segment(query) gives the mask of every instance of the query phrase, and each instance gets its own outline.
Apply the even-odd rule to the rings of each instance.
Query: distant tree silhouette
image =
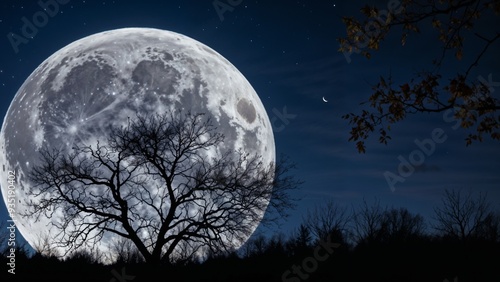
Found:
[[[495,266],[499,264],[500,242],[483,238],[497,238],[498,233],[488,227],[495,226],[495,214],[487,213],[476,233],[490,236],[468,240],[466,244],[445,234],[429,234],[420,215],[412,213],[404,208],[384,208],[379,201],[368,204],[365,200],[357,211],[354,218],[358,222],[351,227],[358,226],[359,242],[354,248],[340,246],[333,251],[331,244],[336,241],[315,242],[315,237],[303,222],[288,237],[280,233],[266,237],[256,234],[240,249],[240,256],[233,252],[225,253],[210,251],[202,262],[191,258],[179,259],[168,265],[161,265],[136,262],[132,259],[126,259],[130,252],[134,253],[135,245],[128,243],[128,239],[117,237],[116,247],[122,246],[121,251],[125,258],[112,265],[95,264],[95,254],[84,249],[72,252],[66,259],[47,258],[38,253],[31,257],[26,257],[19,251],[15,257],[20,259],[15,274],[20,281],[34,281],[42,277],[49,277],[55,281],[65,281],[69,279],[76,281],[154,281],[166,276],[169,281],[190,281],[194,282],[209,281],[339,281],[445,281],[500,281],[500,274]],[[135,279],[131,280],[118,277],[123,273]],[[5,264],[8,260],[3,257],[0,261]],[[460,197],[462,203],[468,197]],[[472,202],[476,202],[476,197],[471,197]],[[187,245],[186,250],[193,250]],[[184,247],[176,250],[182,252]],[[360,272],[360,264],[364,268]]]
[[[308,229],[316,238],[316,240],[327,240],[328,237],[331,236],[330,240],[343,244],[346,243],[348,235],[348,224],[352,217],[353,216],[347,213],[347,208],[339,206],[338,204],[331,200],[329,200],[323,205],[308,211],[304,219],[304,224]]]
[[[61,258],[62,256],[58,250],[56,248],[55,244],[51,243],[51,240],[49,234],[45,234],[41,235],[38,235],[37,238],[36,242],[34,242],[33,247],[36,253],[37,253],[45,257],[50,258],[54,257],[55,258]]]
[[[202,255],[198,254],[198,250],[199,250],[204,246],[200,245],[195,245],[191,243],[193,242],[187,241],[181,241],[178,246],[179,247],[174,250],[173,257],[175,257],[176,258],[175,263],[178,265],[184,265],[191,262],[199,262],[204,260],[202,259],[204,259]],[[136,255],[134,255],[134,259],[137,255],[142,259],[142,255],[136,251]],[[138,258],[135,259],[138,260]]]
[[[127,264],[144,262],[144,258],[132,241],[124,237],[118,237],[114,242],[111,247],[113,253],[117,256],[115,260],[117,264],[118,263],[123,263]]]
[[[353,126],[348,140],[356,142],[358,152],[365,152],[365,140],[373,133],[379,133],[379,142],[386,144],[391,138],[388,133],[391,129],[391,125],[405,120],[408,115],[424,113],[446,113],[447,119],[456,120],[457,126],[467,131],[466,144],[468,145],[475,141],[481,141],[487,136],[494,140],[500,140],[500,123],[499,119],[500,102],[498,98],[491,95],[499,85],[489,73],[478,74],[476,69],[487,59],[487,54],[495,54],[500,37],[499,26],[491,23],[497,21],[500,14],[500,1],[496,0],[438,1],[409,0],[405,1],[390,1],[387,10],[367,5],[361,8],[363,16],[360,20],[353,17],[343,17],[347,35],[338,39],[340,46],[339,51],[343,52],[350,63],[352,53],[360,53],[370,59],[372,51],[378,50],[384,39],[392,32],[401,31],[401,45],[405,45],[407,37],[412,33],[437,32],[435,49],[438,53],[436,58],[429,58],[429,68],[404,81],[397,82],[391,77],[380,77],[379,83],[373,86],[373,92],[364,103],[368,106],[357,113],[352,113],[342,116]],[[463,62],[452,76],[447,76],[443,71],[445,63],[454,57],[458,63]],[[464,56],[464,50],[471,52]]]
[[[263,235],[259,234],[251,237],[246,243],[244,247],[244,257],[257,257],[262,256],[265,254],[268,247],[269,242],[267,238]]]
[[[70,263],[74,265],[85,265],[96,264],[100,262],[102,257],[100,253],[96,250],[95,250],[90,251],[85,249],[80,249],[73,252],[67,257],[63,260],[66,262]]]
[[[266,246],[265,254],[270,257],[283,256],[285,255],[286,251],[286,239],[283,233],[277,233],[279,234],[274,234],[269,240]]]
[[[40,164],[33,167],[30,173],[30,180],[36,185],[28,192],[32,201],[24,216],[45,216],[52,218],[56,211],[63,213],[62,222],[52,222],[57,231],[57,246],[74,250],[82,246],[92,247],[106,234],[123,237],[131,241],[147,262],[175,261],[178,248],[183,247],[183,251],[195,253],[201,248],[212,252],[229,251],[252,232],[252,223],[260,219],[266,208],[275,213],[276,217],[266,217],[269,222],[284,215],[293,202],[287,192],[301,183],[287,173],[292,165],[283,158],[276,165],[263,163],[261,156],[238,152],[219,153],[217,148],[223,143],[224,137],[203,114],[171,114],[140,116],[130,120],[127,126],[111,129],[109,137],[94,144],[75,144],[71,153],[67,156],[62,150],[45,147],[40,150]],[[212,152],[212,157],[207,157],[206,151]]]
[[[299,227],[292,232],[285,244],[286,251],[288,256],[295,257],[301,257],[306,256],[310,252],[313,241],[313,237],[308,227],[302,222]]]
[[[434,227],[442,236],[463,241],[471,239],[488,239],[494,241],[498,240],[500,232],[500,221],[498,216],[492,210],[489,203],[486,200],[486,195],[481,193],[475,198],[470,191],[464,193],[461,189],[455,190],[445,190],[445,194],[442,200],[442,206],[434,208],[436,223]]]
[[[384,212],[384,215],[382,219],[383,223],[382,224],[381,231],[386,241],[392,242],[396,241],[403,242],[407,240],[416,238],[420,236],[424,235],[425,225],[423,217],[420,215],[414,215],[405,208],[391,208]]]
[[[358,245],[386,243],[399,243],[418,238],[425,235],[425,222],[423,217],[417,214],[413,214],[405,208],[392,208],[382,207],[377,199],[370,207],[367,202],[363,200],[363,203],[355,213],[354,218],[354,236]]]
[[[306,248],[310,247],[312,239],[311,233],[309,228],[305,225],[301,224],[297,230],[295,238],[293,238],[293,241],[295,241],[297,246],[302,248]]]
[[[353,236],[355,241],[358,245],[363,244],[370,244],[376,242],[381,242],[384,234],[383,229],[384,231],[385,226],[384,219],[387,208],[381,207],[380,203],[377,199],[373,205],[369,206],[365,199],[359,209],[355,211],[353,223]]]
[[[17,262],[24,263],[24,261],[28,259],[31,255],[27,244],[22,241],[18,237],[13,241],[9,240],[11,235],[10,230],[8,229],[11,223],[3,220],[0,224],[0,258],[5,260],[7,263],[11,259],[6,257],[11,255],[11,250],[14,249],[15,258]],[[20,236],[17,230],[16,231],[16,236]],[[4,272],[7,273],[7,267]]]
[[[480,238],[493,242],[499,242],[500,244],[500,213],[496,212],[497,213],[491,212],[483,219],[483,220],[481,225],[478,227],[477,234],[478,234]]]

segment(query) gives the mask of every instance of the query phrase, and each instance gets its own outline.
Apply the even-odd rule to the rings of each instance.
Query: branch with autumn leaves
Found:
[[[379,49],[380,44],[391,30],[401,27],[401,45],[405,45],[407,37],[412,33],[421,33],[420,26],[428,24],[438,31],[438,39],[441,56],[433,60],[431,70],[419,73],[408,81],[398,84],[390,77],[385,78],[381,76],[379,82],[372,87],[372,93],[368,99],[361,103],[362,109],[360,113],[350,113],[342,116],[352,126],[349,141],[356,142],[357,152],[364,153],[366,149],[365,141],[374,132],[378,132],[380,143],[387,144],[391,137],[388,133],[391,129],[391,125],[403,121],[409,114],[426,113],[438,113],[453,109],[455,118],[459,121],[462,128],[468,131],[465,141],[467,146],[476,141],[482,141],[486,135],[495,140],[500,140],[500,117],[498,113],[500,106],[499,100],[491,95],[494,91],[491,81],[471,77],[472,70],[477,67],[487,53],[494,51],[491,47],[500,39],[500,29],[494,25],[490,31],[474,29],[480,20],[490,17],[498,17],[500,13],[500,0],[480,1],[426,1],[406,0],[401,2],[401,6],[397,13],[389,11],[384,13],[375,7],[366,6],[361,9],[364,19],[360,21],[352,17],[344,17],[343,21],[346,26],[347,37],[338,39],[341,52],[359,53],[371,59],[371,52]],[[447,53],[453,52],[455,59],[462,62],[465,39],[477,38],[481,48],[470,63],[464,62],[464,71],[446,80],[440,70],[442,65],[446,63]],[[385,20],[381,21],[381,14],[385,14]]]

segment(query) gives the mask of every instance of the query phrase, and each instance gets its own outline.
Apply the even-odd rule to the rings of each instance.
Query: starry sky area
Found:
[[[76,40],[103,31],[127,27],[148,27],[174,31],[195,39],[211,47],[235,65],[253,86],[262,101],[273,124],[277,154],[286,154],[297,166],[294,174],[305,183],[291,195],[301,199],[279,231],[286,233],[297,228],[306,212],[330,199],[345,207],[358,206],[365,199],[369,202],[376,200],[390,207],[405,207],[424,216],[428,223],[432,223],[433,207],[440,205],[444,190],[461,188],[487,193],[493,208],[500,211],[500,149],[498,141],[489,140],[466,147],[464,142],[465,132],[453,128],[454,123],[446,122],[441,113],[410,116],[403,122],[392,127],[392,139],[387,146],[379,144],[375,135],[368,141],[366,154],[358,154],[354,143],[348,142],[350,126],[341,116],[350,112],[359,113],[359,103],[367,99],[371,93],[371,86],[378,82],[379,76],[392,74],[396,82],[409,80],[415,73],[430,66],[432,61],[439,53],[437,35],[431,32],[409,37],[405,47],[401,46],[397,32],[387,38],[369,60],[358,54],[352,54],[350,63],[338,50],[339,45],[336,39],[345,35],[345,27],[341,20],[342,16],[361,16],[359,9],[367,3],[385,9],[389,1],[332,1],[328,0],[284,1],[219,0],[224,3],[237,3],[221,15],[216,12],[213,0],[156,1],[148,0],[135,1],[121,0],[110,1],[66,0],[67,4],[59,4],[60,10],[24,44],[19,45],[16,53],[7,36],[11,31],[19,35],[23,24],[22,18],[32,19],[33,15],[43,9],[35,1],[1,0],[0,7],[0,119],[2,123],[9,105],[20,86],[36,67],[56,51]],[[385,171],[397,172],[400,156],[407,158],[417,147],[414,141],[430,138],[435,128],[441,128],[447,137],[415,172],[391,190],[384,176]],[[492,52],[476,70],[475,75],[500,82],[500,60],[497,52]],[[452,77],[465,66],[452,63],[443,67],[443,73]],[[3,200],[0,206],[0,220],[9,219]],[[500,26],[499,17],[490,22],[491,26]],[[498,97],[500,88],[498,84],[491,94]],[[469,51],[480,47],[472,42]],[[463,61],[473,58],[466,53]],[[498,50],[498,44],[490,49]],[[285,112],[289,118],[283,119]]]

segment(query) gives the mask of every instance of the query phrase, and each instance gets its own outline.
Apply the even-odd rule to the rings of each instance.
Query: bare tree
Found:
[[[297,230],[294,233],[290,241],[295,244],[296,247],[303,248],[307,248],[311,245],[312,241],[312,239],[310,229],[306,224],[301,224]]]
[[[145,260],[131,240],[123,237],[118,237],[114,242],[111,247],[112,250],[116,257],[114,260],[118,263],[137,263],[142,262]]]
[[[328,236],[335,235],[336,238],[331,240],[340,240],[345,243],[348,233],[347,225],[352,216],[347,213],[347,208],[340,206],[332,200],[328,200],[324,205],[309,211],[304,219],[304,223],[317,240],[326,240]]]
[[[358,244],[363,243],[380,242],[382,235],[381,231],[384,227],[384,216],[387,209],[380,206],[380,202],[378,200],[371,206],[369,206],[365,199],[363,203],[359,209],[354,216],[353,233],[354,239]]]
[[[291,234],[285,244],[286,250],[288,255],[291,256],[302,257],[309,253],[310,253],[311,249],[313,245],[313,236],[309,228],[303,223],[295,230]]]
[[[68,154],[56,149],[42,148],[40,165],[34,166],[30,174],[30,180],[36,185],[29,191],[34,200],[25,216],[45,216],[52,218],[57,210],[65,215],[61,221],[51,221],[57,230],[58,246],[68,249],[74,249],[98,242],[105,235],[121,236],[131,241],[147,262],[171,261],[179,246],[191,246],[190,252],[195,252],[202,248],[211,252],[230,251],[248,237],[253,230],[254,222],[259,221],[267,209],[282,215],[291,204],[287,191],[296,188],[296,181],[286,173],[291,166],[286,163],[266,164],[260,156],[237,151],[220,152],[224,138],[203,114],[176,115],[172,114],[141,116],[129,121],[128,126],[112,129],[107,140],[100,140],[95,144],[75,144],[72,152]]]
[[[490,212],[484,219],[478,228],[476,233],[477,233],[480,238],[490,241],[495,242],[500,242],[500,215],[497,211],[496,213]]]
[[[354,219],[354,235],[356,243],[372,243],[376,242],[381,243],[406,242],[407,240],[416,238],[425,234],[425,224],[424,219],[421,215],[413,214],[405,208],[392,208],[382,207],[378,200],[370,207],[365,200],[363,204],[355,214]]]
[[[420,215],[414,215],[405,208],[391,208],[384,213],[382,228],[386,240],[394,241],[395,240],[405,240],[423,235],[424,233],[425,226],[423,217]]]
[[[199,245],[195,245],[188,241],[181,241],[178,246],[174,251],[170,259],[170,263],[175,263],[178,265],[184,265],[191,262],[198,262],[203,261],[204,257],[198,252],[203,246]]]
[[[37,239],[33,246],[34,250],[39,254],[45,257],[51,257],[60,258],[61,254],[57,251],[56,246],[51,242],[50,237],[47,233],[43,235],[38,235]]]
[[[102,261],[105,261],[104,254],[97,248],[93,248],[95,249],[79,249],[75,250],[68,255],[65,259],[66,262],[70,262],[76,264],[82,265],[83,264],[87,265],[92,264],[96,264]]]
[[[497,239],[499,232],[499,219],[490,208],[490,204],[486,200],[486,195],[479,193],[478,197],[474,198],[471,192],[463,193],[462,190],[445,190],[445,195],[442,200],[443,206],[435,208],[435,218],[437,222],[434,227],[438,232],[445,236],[461,240],[465,240],[477,238],[492,238]]]
[[[272,255],[270,256],[277,255],[284,255],[286,252],[286,238],[284,234],[280,232],[280,233],[275,234],[269,239],[266,250],[267,255]]]
[[[266,237],[261,234],[257,234],[259,235],[254,235],[245,243],[243,251],[243,256],[246,257],[259,256],[264,254],[266,250],[268,245],[268,241]]]

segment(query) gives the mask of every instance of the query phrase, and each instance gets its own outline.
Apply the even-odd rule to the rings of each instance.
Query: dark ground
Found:
[[[286,246],[290,241],[280,245],[271,243],[264,251],[241,258],[235,255],[231,256],[212,258],[203,263],[190,263],[183,265],[167,265],[151,266],[143,263],[106,265],[93,263],[90,259],[82,257],[61,261],[36,255],[30,258],[18,252],[16,259],[16,275],[7,274],[6,258],[2,259],[3,270],[1,276],[7,276],[7,281],[104,281],[108,282],[143,281],[255,281],[259,282],[276,281],[290,282],[309,281],[376,281],[385,282],[434,281],[465,282],[469,281],[492,282],[500,282],[500,243],[480,241],[467,242],[421,237],[400,242],[382,243],[378,242],[352,248],[341,245],[329,255],[321,244],[292,249]],[[317,254],[320,261],[313,256]]]

